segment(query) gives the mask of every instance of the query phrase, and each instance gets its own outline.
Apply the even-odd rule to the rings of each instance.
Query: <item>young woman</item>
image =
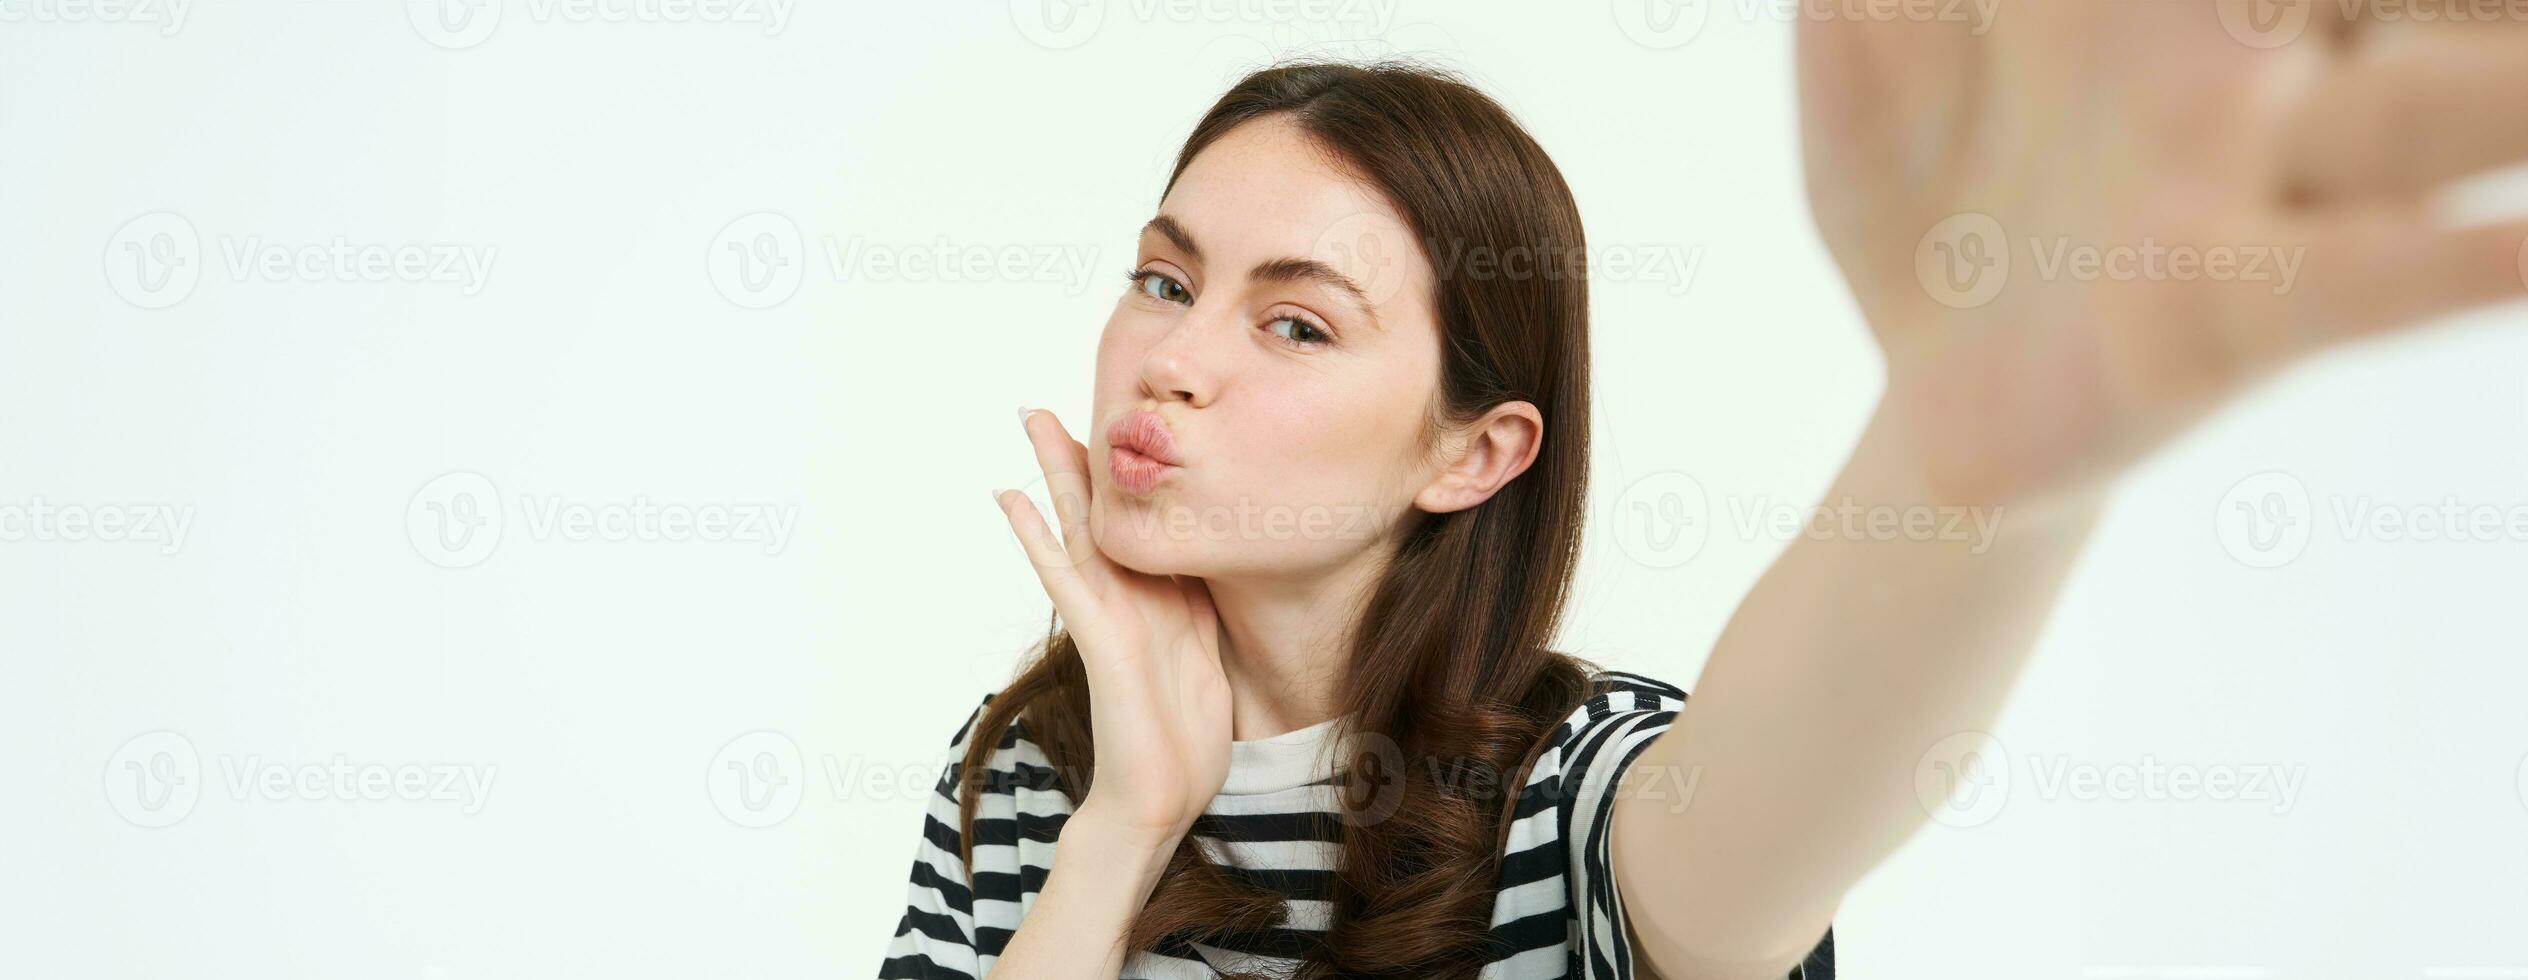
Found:
[[[2389,49],[2369,46],[2379,27],[2320,4],[2305,39],[2245,44],[2227,2],[2063,2],[2013,7],[1981,35],[1960,24],[1803,20],[1799,64],[1814,215],[1886,355],[1886,394],[1827,502],[1891,512],[1961,507],[2001,517],[1999,540],[1975,545],[1938,536],[1801,535],[1730,620],[1693,693],[1548,650],[1581,538],[1589,422],[1584,235],[1572,197],[1550,159],[1498,105],[1447,75],[1403,65],[1292,64],[1250,74],[1218,101],[1184,145],[1101,341],[1085,446],[1047,411],[1020,413],[1057,508],[1058,531],[1018,493],[994,494],[1056,609],[1041,655],[957,727],[882,977],[1266,976],[1820,978],[1833,974],[1832,916],[1846,890],[1928,819],[1916,777],[1992,722],[2116,471],[2264,372],[2327,343],[2521,292],[2521,226],[2437,229],[2416,204],[2435,184],[2528,153],[2516,92],[2528,76],[2520,38],[2473,25],[2410,31]],[[2288,250],[2306,261],[2294,288],[2238,276],[1954,276],[1961,227],[2018,242]]]

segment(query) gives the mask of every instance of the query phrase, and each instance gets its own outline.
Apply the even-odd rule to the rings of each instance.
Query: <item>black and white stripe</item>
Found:
[[[1488,980],[1628,980],[1635,974],[1620,902],[1608,864],[1612,796],[1619,775],[1675,718],[1687,695],[1672,685],[1638,674],[1611,670],[1596,677],[1592,695],[1548,735],[1518,799],[1497,880]],[[1072,811],[1072,801],[1052,788],[1050,763],[1017,723],[989,757],[975,824],[975,867],[970,875],[958,858],[957,766],[981,709],[979,704],[950,741],[950,769],[934,789],[910,873],[906,906],[878,975],[883,978],[980,978],[988,973],[1044,884],[1061,826]],[[1279,791],[1218,796],[1191,833],[1208,855],[1288,899],[1282,926],[1225,939],[1221,945],[1175,942],[1129,956],[1122,972],[1128,978],[1210,978],[1229,968],[1281,973],[1325,929],[1341,827],[1332,778]],[[1834,971],[1831,930],[1787,980],[1831,980]]]

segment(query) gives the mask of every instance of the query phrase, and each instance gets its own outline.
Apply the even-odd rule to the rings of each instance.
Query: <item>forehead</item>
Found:
[[[1286,257],[1309,258],[1328,264],[1361,284],[1384,318],[1392,316],[1390,308],[1426,293],[1430,274],[1409,226],[1381,192],[1355,176],[1284,116],[1273,115],[1242,123],[1197,154],[1161,203],[1160,213],[1176,220],[1200,245],[1210,278],[1238,274],[1255,265]]]

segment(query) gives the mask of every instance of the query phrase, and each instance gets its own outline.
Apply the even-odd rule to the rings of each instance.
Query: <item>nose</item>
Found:
[[[1234,339],[1235,325],[1232,312],[1224,310],[1204,310],[1199,303],[1182,314],[1142,359],[1140,379],[1144,395],[1164,401],[1181,400],[1199,409],[1217,398],[1221,381],[1225,374],[1221,360],[1230,354],[1223,344]]]

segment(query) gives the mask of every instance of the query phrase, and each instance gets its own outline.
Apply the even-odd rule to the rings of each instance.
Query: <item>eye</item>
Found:
[[[1332,338],[1324,329],[1305,317],[1294,315],[1286,315],[1270,320],[1267,326],[1277,336],[1298,346],[1317,346],[1330,342]]]
[[[1181,304],[1189,304],[1191,300],[1189,293],[1181,283],[1163,273],[1141,268],[1135,268],[1127,271],[1127,280],[1143,294],[1162,301]]]

